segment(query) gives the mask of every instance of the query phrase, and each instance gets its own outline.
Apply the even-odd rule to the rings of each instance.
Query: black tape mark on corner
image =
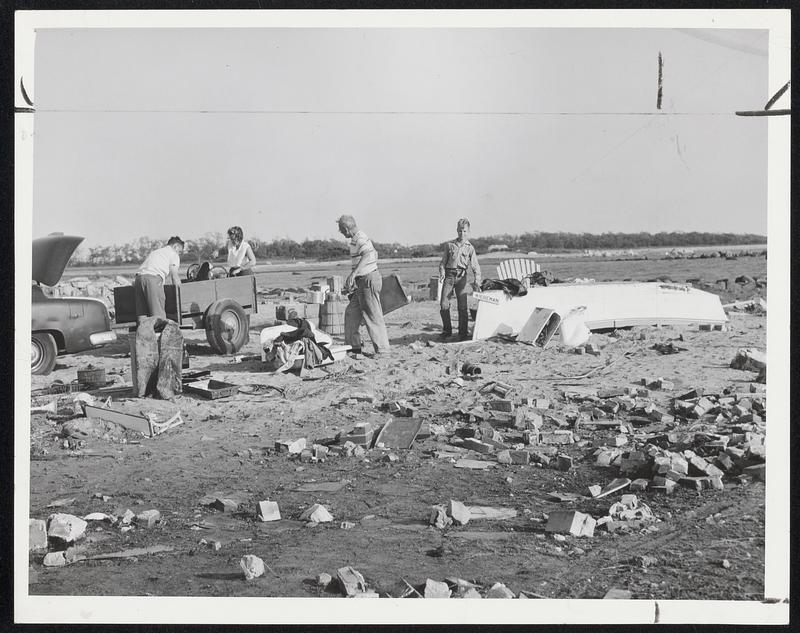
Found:
[[[663,61],[661,52],[659,50],[658,57],[658,82],[657,101],[656,108],[660,110],[662,105],[663,89]]]

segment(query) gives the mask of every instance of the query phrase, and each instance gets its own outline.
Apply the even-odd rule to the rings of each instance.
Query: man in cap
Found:
[[[150,253],[137,271],[134,282],[134,293],[137,322],[148,316],[156,316],[166,320],[164,285],[168,276],[173,284],[177,286],[181,284],[178,272],[180,264],[180,256],[184,249],[184,242],[179,236],[174,236],[168,239],[167,245]]]
[[[446,243],[444,253],[439,266],[439,279],[443,282],[440,303],[440,313],[443,326],[442,339],[449,338],[452,334],[452,328],[450,312],[450,293],[455,292],[457,300],[458,320],[458,338],[463,341],[468,339],[467,275],[468,268],[472,271],[474,278],[472,286],[474,290],[479,290],[481,282],[481,272],[476,253],[474,248],[468,239],[470,224],[468,219],[463,218],[458,220],[457,226],[458,238]]]
[[[349,215],[342,215],[337,221],[340,233],[349,239],[349,248],[352,270],[345,281],[345,291],[352,292],[349,303],[345,310],[345,343],[351,346],[354,353],[361,353],[362,344],[359,329],[363,319],[375,349],[375,355],[388,352],[389,344],[380,298],[382,279],[377,266],[378,255],[371,241],[365,233],[358,229],[355,219]]]

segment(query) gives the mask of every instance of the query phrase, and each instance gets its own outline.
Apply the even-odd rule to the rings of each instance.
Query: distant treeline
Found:
[[[764,235],[695,232],[625,233],[597,233],[535,232],[518,235],[497,235],[486,237],[475,237],[470,240],[479,254],[506,250],[522,252],[552,252],[582,250],[609,250],[651,248],[687,248],[699,246],[719,246],[749,244],[767,244]],[[312,259],[317,260],[331,260],[347,258],[348,254],[346,241],[339,239],[293,241],[288,239],[278,239],[267,242],[253,237],[247,238],[258,260]],[[77,251],[71,261],[71,265],[115,265],[139,263],[153,250],[163,245],[165,241],[143,237],[123,245],[99,246]],[[209,233],[195,239],[189,239],[182,260],[186,262],[204,261],[225,261],[227,254],[225,236],[221,233]],[[444,243],[416,245],[374,242],[380,256],[410,258],[440,255]]]

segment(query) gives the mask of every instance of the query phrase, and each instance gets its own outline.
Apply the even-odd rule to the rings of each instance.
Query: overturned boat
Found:
[[[723,325],[728,321],[718,296],[683,284],[652,282],[601,282],[597,283],[573,283],[531,287],[525,296],[511,296],[501,290],[489,290],[472,294],[478,303],[472,339],[478,340],[497,335],[517,335],[522,329],[536,308],[549,308],[563,316],[575,308],[584,307],[583,313],[586,325],[591,330],[646,325],[691,324]]]

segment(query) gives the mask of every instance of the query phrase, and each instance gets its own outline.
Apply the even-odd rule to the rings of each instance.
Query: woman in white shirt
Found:
[[[236,226],[230,228],[227,232],[228,239],[227,244],[228,253],[227,258],[227,264],[229,268],[229,276],[252,275],[256,260],[252,249],[248,242],[243,240],[243,232],[240,227]]]

